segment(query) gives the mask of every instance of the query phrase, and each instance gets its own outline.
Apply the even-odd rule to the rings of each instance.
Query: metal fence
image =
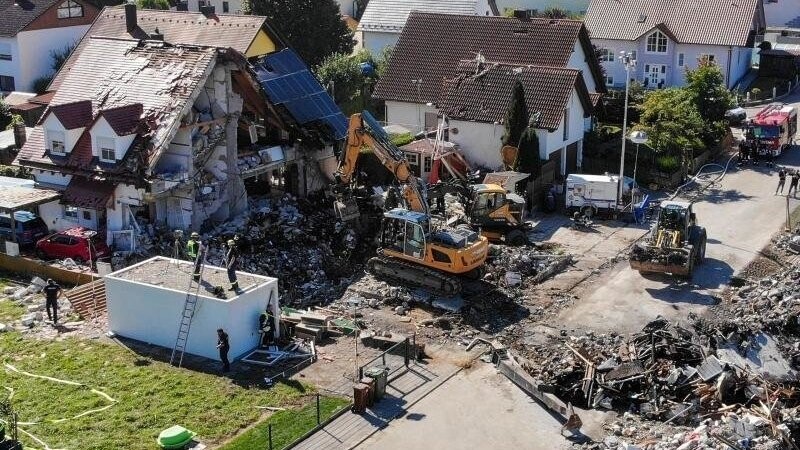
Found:
[[[388,367],[389,370],[388,375],[391,380],[391,375],[407,368],[411,360],[416,358],[416,349],[415,336],[409,337],[393,345],[371,360],[366,363],[359,366],[359,379],[364,378],[364,370],[370,367],[379,366]]]

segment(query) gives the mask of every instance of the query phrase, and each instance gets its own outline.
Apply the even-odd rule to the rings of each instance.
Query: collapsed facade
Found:
[[[29,168],[38,184],[63,191],[62,200],[42,205],[38,211],[50,229],[60,230],[81,226],[105,232],[107,242],[118,250],[136,251],[138,237],[147,224],[181,230],[198,230],[206,224],[222,222],[243,212],[247,207],[246,182],[254,181],[260,192],[276,189],[302,195],[328,182],[316,160],[334,160],[332,142],[345,121],[338,109],[326,112],[328,125],[316,126],[321,113],[309,113],[299,118],[295,102],[304,100],[306,91],[281,91],[278,99],[269,81],[299,74],[311,77],[305,64],[289,49],[274,51],[260,62],[233,48],[167,42],[163,34],[147,40],[121,36],[106,25],[113,37],[87,36],[54,81],[55,94],[41,119],[14,163]],[[281,72],[280,62],[288,62],[296,69],[292,74]],[[196,36],[179,35],[175,29],[176,40],[198,40]],[[331,126],[330,115],[338,119]],[[257,26],[251,33],[262,33]],[[104,11],[103,20],[111,16]]]

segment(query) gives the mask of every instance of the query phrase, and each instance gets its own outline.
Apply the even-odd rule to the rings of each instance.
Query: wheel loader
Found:
[[[678,276],[690,278],[696,266],[700,265],[705,257],[707,238],[706,229],[698,225],[691,203],[675,201],[665,201],[661,203],[656,222],[645,240],[634,245],[630,258],[630,267],[642,273],[666,273]]]

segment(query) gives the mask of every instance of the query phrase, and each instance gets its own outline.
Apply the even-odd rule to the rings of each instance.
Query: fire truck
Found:
[[[797,117],[797,108],[781,103],[772,103],[760,111],[752,120],[748,128],[748,137],[752,139],[758,145],[760,152],[768,152],[773,156],[778,156],[792,144],[798,126]]]

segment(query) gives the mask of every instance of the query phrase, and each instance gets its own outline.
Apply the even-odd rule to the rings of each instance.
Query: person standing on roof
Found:
[[[200,275],[201,267],[204,257],[204,253],[205,249],[200,241],[200,235],[196,232],[192,232],[186,246],[186,251],[188,258],[196,264],[194,264],[193,277],[194,281],[200,281]]]
[[[231,284],[230,291],[238,291],[239,289],[236,271],[238,270],[240,256],[236,241],[232,239],[227,242],[228,248],[225,259],[228,277]]]
[[[44,289],[46,300],[46,310],[49,320],[52,320],[53,326],[57,325],[58,317],[58,305],[57,301],[62,292],[61,287],[52,279],[48,279],[47,284]]]

